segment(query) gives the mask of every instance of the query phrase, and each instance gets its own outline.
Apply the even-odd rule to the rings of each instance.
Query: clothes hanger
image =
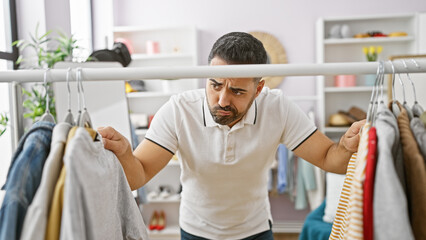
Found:
[[[401,111],[400,111],[399,107],[396,102],[395,91],[395,69],[392,61],[390,60],[388,61],[390,62],[392,69],[392,98],[391,109],[395,117],[398,117]],[[405,94],[404,84],[400,84],[403,86],[403,94]]]
[[[78,79],[77,84],[78,84],[78,88],[81,92],[81,94],[83,102],[83,110],[80,115],[78,120],[77,125],[81,127],[85,127],[92,128],[92,124],[90,116],[87,110],[85,102],[84,91],[82,83],[82,77],[81,68],[78,68],[77,71],[77,75]]]
[[[75,123],[72,112],[71,111],[71,94],[69,82],[69,77],[71,70],[71,68],[68,68],[67,71],[66,75],[66,79],[68,94],[68,110],[66,115],[64,119],[64,122],[66,122],[73,126],[75,125]]]
[[[40,121],[45,121],[53,123],[56,123],[54,118],[52,114],[51,114],[49,109],[50,99],[48,92],[49,88],[47,78],[47,74],[50,69],[47,69],[44,73],[44,85],[46,96],[46,104],[45,113],[41,116]]]
[[[414,100],[414,104],[412,108],[412,112],[414,117],[420,117],[424,111],[423,107],[418,103],[416,93],[416,89],[414,83],[411,78],[408,72],[407,73],[407,77],[411,83],[413,91]],[[420,67],[414,59],[411,59],[418,69]],[[404,65],[405,68],[408,69],[407,65],[404,59],[402,59],[402,61]]]
[[[367,122],[372,122],[374,113],[375,105],[376,102],[377,104],[377,96],[378,92],[377,92],[380,75],[382,69],[383,63],[383,61],[380,61],[377,69],[375,82],[373,86],[372,94],[371,95],[367,112],[366,121]]]
[[[398,73],[398,78],[400,83],[402,87],[403,93],[403,101],[402,105],[407,112],[407,114],[409,118],[410,121],[413,117],[413,114],[411,109],[408,105],[407,100],[406,102],[405,86],[404,82],[401,77],[400,73]]]
[[[387,108],[386,107],[384,100],[384,88],[385,70],[385,66],[384,61],[381,61],[381,64],[379,64],[379,68],[378,75],[376,82],[377,82],[376,93],[375,97],[376,97],[375,103],[373,111],[373,115],[371,125],[374,126],[377,116],[379,106],[380,104],[383,108]],[[379,96],[379,92],[380,90],[380,94]],[[380,102],[379,100],[380,98]]]

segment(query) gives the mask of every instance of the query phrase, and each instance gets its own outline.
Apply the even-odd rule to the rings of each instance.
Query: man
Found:
[[[259,78],[209,78],[206,83],[206,88],[187,92],[174,96],[157,112],[144,140],[133,153],[129,143],[123,136],[110,127],[98,129],[103,138],[106,148],[114,152],[122,164],[131,188],[136,189],[144,185],[165,166],[176,152],[181,162],[181,181],[183,188],[181,195],[180,217],[181,239],[273,239],[270,223],[271,218],[267,187],[267,173],[280,143],[284,144],[298,156],[327,171],[345,173],[351,154],[357,150],[359,138],[358,133],[363,122],[354,123],[338,143],[334,143],[319,131],[300,109],[284,97],[281,91],[264,88],[264,81]],[[247,33],[233,32],[220,37],[214,45],[209,56],[210,66],[241,64],[266,64],[267,54],[261,42]]]

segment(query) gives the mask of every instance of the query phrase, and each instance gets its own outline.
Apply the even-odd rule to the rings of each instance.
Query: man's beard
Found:
[[[243,114],[239,113],[237,109],[231,106],[222,107],[218,105],[217,105],[212,108],[209,107],[209,109],[214,121],[219,124],[223,125],[227,125],[232,123],[237,120],[241,118]],[[228,115],[222,115],[218,114],[218,112],[219,110],[224,111],[228,111],[231,113]]]
[[[234,107],[230,105],[226,106],[227,107],[222,107],[218,105],[211,107],[208,103],[209,109],[209,110],[215,122],[221,125],[228,125],[236,121],[241,119],[247,112],[253,102],[255,98],[254,96],[253,96],[245,111],[241,113],[239,113],[237,109]],[[228,115],[223,115],[217,114],[219,110],[223,111],[227,111],[232,112]]]

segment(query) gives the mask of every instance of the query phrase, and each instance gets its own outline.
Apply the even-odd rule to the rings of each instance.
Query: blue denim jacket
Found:
[[[42,172],[44,164],[50,151],[52,132],[55,124],[48,122],[36,122],[31,128],[20,140],[18,147],[14,154],[8,173],[6,182],[2,188],[6,193],[0,211],[0,240],[8,240],[19,239],[27,209],[32,201],[41,180]]]

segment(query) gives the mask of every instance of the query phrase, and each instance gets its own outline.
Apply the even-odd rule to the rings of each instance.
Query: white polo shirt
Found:
[[[237,123],[231,128],[225,125],[218,125],[213,119],[209,111],[204,89],[189,91],[173,96],[156,114],[146,135],[147,139],[159,145],[172,153],[177,153],[181,163],[181,180],[182,187],[179,226],[188,233],[210,239],[241,239],[268,230],[269,226],[268,222],[271,218],[267,187],[268,171],[275,157],[277,148],[280,143],[285,144],[287,148],[293,150],[316,131],[316,127],[298,107],[283,96],[282,91],[264,88],[241,121]]]

